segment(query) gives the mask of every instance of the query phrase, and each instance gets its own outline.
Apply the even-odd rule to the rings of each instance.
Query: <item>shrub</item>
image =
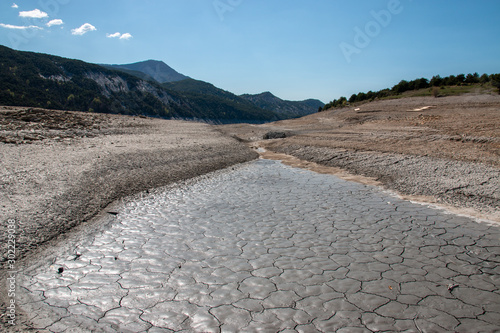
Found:
[[[491,75],[490,78],[493,86],[497,88],[500,95],[500,74],[493,74],[495,75]]]
[[[438,97],[440,92],[440,88],[436,86],[435,85],[432,89],[432,97],[433,95],[436,99]]]

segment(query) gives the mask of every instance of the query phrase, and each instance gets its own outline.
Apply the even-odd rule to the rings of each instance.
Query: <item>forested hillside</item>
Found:
[[[384,89],[375,92],[371,91],[354,94],[349,98],[343,96],[328,103],[324,106],[322,110],[326,110],[333,107],[343,107],[349,104],[360,102],[369,101],[376,99],[392,98],[396,98],[406,95],[410,92],[412,96],[432,96],[437,97],[451,95],[458,95],[465,93],[472,92],[473,88],[482,88],[485,90],[493,90],[497,89],[500,93],[500,74],[491,74],[493,75],[484,74],[480,76],[478,73],[464,75],[466,74],[453,75],[446,77],[442,77],[439,75],[434,76],[429,80],[425,78],[421,78],[409,81],[403,80],[391,88]]]
[[[255,105],[266,110],[274,111],[284,118],[295,118],[300,117],[317,112],[319,108],[323,108],[324,103],[315,99],[310,99],[302,101],[289,101],[280,99],[269,92],[266,92],[254,95],[246,94],[240,96],[243,98],[251,102]]]
[[[41,107],[55,109],[152,116],[166,118],[192,118],[222,122],[237,122],[241,121],[258,122],[270,121],[280,119],[275,113],[257,108],[248,109],[237,105],[220,104],[216,101],[198,96],[191,98],[185,94],[166,88],[156,82],[145,80],[131,74],[76,60],[38,53],[16,51],[0,45],[0,104],[4,105]]]

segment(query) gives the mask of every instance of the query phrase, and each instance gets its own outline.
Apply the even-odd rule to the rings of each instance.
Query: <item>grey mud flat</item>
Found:
[[[333,176],[285,166],[278,161],[258,160],[181,183],[147,195],[127,200],[93,233],[76,235],[51,254],[23,269],[19,276],[18,302],[36,330],[43,332],[395,332],[500,332],[500,228],[496,225],[483,223],[397,198],[376,187],[345,181]]]

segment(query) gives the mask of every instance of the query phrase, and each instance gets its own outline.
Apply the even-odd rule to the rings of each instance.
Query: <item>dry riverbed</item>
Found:
[[[437,98],[425,97],[378,101],[339,109],[334,109],[301,118],[260,125],[239,124],[220,126],[220,130],[256,148],[261,147],[275,153],[291,155],[301,162],[289,162],[295,165],[309,163],[306,167],[333,167],[327,172],[346,175],[354,180],[379,184],[408,198],[428,202],[439,203],[462,213],[500,222],[500,95],[470,95]],[[265,133],[285,134],[286,138],[263,140]],[[278,159],[290,159],[278,155]]]
[[[2,248],[2,264],[6,263],[7,253],[8,221],[15,221],[16,260],[31,256],[65,238],[72,229],[91,230],[98,214],[115,213],[109,205],[118,199],[254,159],[258,151],[266,158],[283,160],[287,164],[338,175],[342,178],[384,187],[408,198],[443,204],[461,212],[500,223],[500,96],[486,95],[468,95],[457,97],[435,98],[417,98],[381,101],[318,113],[304,118],[261,125],[228,125],[215,127],[204,124],[137,117],[10,107],[0,107],[0,212],[3,218],[0,233]],[[286,137],[282,139],[262,140],[267,132],[282,132]]]
[[[47,110],[27,108],[0,107],[0,213],[2,220],[0,231],[0,243],[2,247],[2,276],[6,273],[8,221],[15,221],[16,250],[15,257],[17,261],[65,237],[66,233],[76,226],[84,224],[86,228],[92,228],[89,221],[114,201],[123,197],[193,177],[256,158],[257,154],[243,144],[222,134],[209,125],[189,122],[154,119],[139,117]],[[3,284],[1,296],[6,297]]]

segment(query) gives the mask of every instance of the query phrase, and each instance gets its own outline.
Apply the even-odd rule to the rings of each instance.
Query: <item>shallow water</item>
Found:
[[[248,331],[330,332],[344,328],[348,331],[406,330],[411,331],[494,331],[500,328],[500,296],[499,289],[500,229],[428,207],[401,200],[373,187],[345,181],[333,176],[285,166],[276,161],[260,160],[206,176],[124,204],[113,222],[91,235],[82,235],[77,242],[68,244],[55,254],[52,265],[35,265],[23,271],[21,303],[36,327],[59,333],[71,328],[77,331],[144,332],[193,331],[197,332]]]

